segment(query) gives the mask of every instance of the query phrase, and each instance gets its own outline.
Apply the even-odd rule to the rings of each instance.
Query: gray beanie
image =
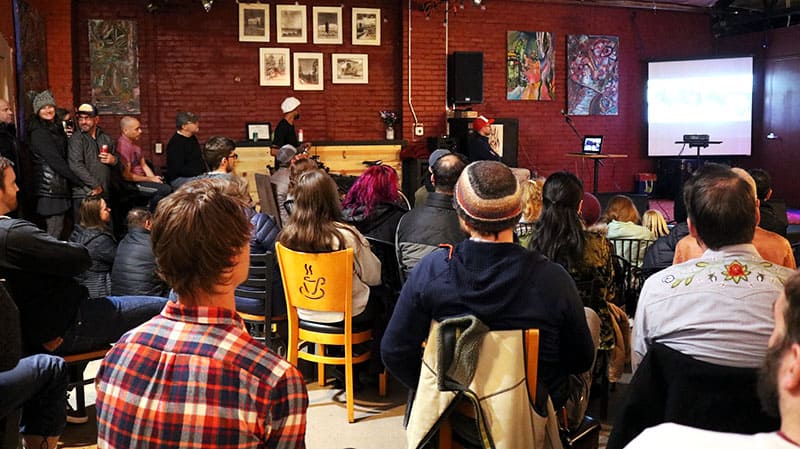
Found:
[[[32,104],[35,115],[44,107],[48,105],[56,106],[54,98],[52,94],[48,89],[37,94],[34,98]]]

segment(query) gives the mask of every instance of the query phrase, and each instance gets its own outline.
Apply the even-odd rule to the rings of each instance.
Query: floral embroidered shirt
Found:
[[[659,342],[699,360],[719,365],[738,367],[758,367],[766,354],[769,338],[774,326],[772,306],[783,288],[783,283],[794,271],[761,258],[752,243],[724,247],[717,251],[707,250],[701,257],[670,267],[651,276],[645,283],[641,293],[635,317],[633,344],[635,365],[643,358],[652,343]]]

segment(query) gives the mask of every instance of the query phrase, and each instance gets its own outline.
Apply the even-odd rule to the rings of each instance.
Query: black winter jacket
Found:
[[[88,249],[92,263],[88,270],[77,276],[78,281],[87,287],[91,298],[105,297],[111,294],[111,272],[115,257],[117,244],[109,230],[94,228],[84,228],[77,224],[69,240],[83,245]]]
[[[159,278],[156,272],[156,264],[149,231],[140,227],[132,227],[118,245],[111,273],[111,294],[115,296],[136,295],[161,296],[166,297],[169,292],[169,288],[165,282]]]
[[[80,179],[70,170],[67,160],[67,139],[62,128],[53,123],[44,121],[35,116],[29,123],[29,148],[33,158],[34,172],[34,179],[37,195],[41,197],[56,198],[71,198],[70,183],[81,184]]]
[[[647,250],[644,257],[641,269],[646,276],[652,275],[656,272],[671,266],[674,258],[675,250],[679,240],[680,240],[689,233],[686,221],[675,225],[668,235],[658,238]]]

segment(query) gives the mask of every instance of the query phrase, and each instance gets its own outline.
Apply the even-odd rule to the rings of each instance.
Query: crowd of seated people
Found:
[[[397,172],[383,164],[366,169],[340,201],[335,181],[312,160],[285,149],[280,161],[287,174],[287,196],[280,206],[287,214],[281,231],[276,218],[254,210],[245,179],[235,175],[235,142],[222,136],[211,137],[195,156],[199,117],[189,113],[179,114],[175,140],[195,168],[174,173],[176,192],[160,189],[155,215],[141,207],[131,210],[126,221],[127,233],[114,252],[109,185],[103,177],[96,186],[70,169],[68,144],[93,157],[89,170],[130,172],[131,157],[118,162],[113,141],[104,153],[96,109],[89,106],[78,112],[79,127],[70,139],[55,117],[55,103],[50,94],[41,94],[34,103],[37,118],[30,126],[30,143],[37,169],[32,194],[49,233],[23,219],[0,219],[0,272],[19,310],[23,355],[48,354],[34,370],[52,372],[56,391],[43,402],[64,412],[64,383],[58,356],[113,346],[98,375],[98,427],[103,447],[128,447],[142,443],[139,435],[122,432],[119,423],[129,420],[139,426],[152,426],[160,442],[206,433],[211,426],[175,424],[192,407],[205,406],[203,402],[179,401],[162,393],[180,381],[199,379],[230,358],[262,376],[235,376],[230,372],[191,394],[220,394],[226,388],[257,388],[263,398],[246,411],[229,401],[210,412],[217,419],[212,438],[221,445],[231,438],[265,441],[267,447],[301,447],[305,431],[306,392],[300,372],[250,336],[237,314],[233,289],[246,275],[250,254],[274,250],[276,240],[294,251],[323,252],[354,248],[353,313],[355,320],[371,323],[377,336],[374,363],[382,362],[408,389],[416,389],[421,367],[421,348],[431,322],[470,312],[491,330],[537,327],[541,330],[540,376],[556,408],[573,407],[575,391],[587,392],[587,376],[598,350],[612,352],[615,374],[621,371],[629,341],[627,317],[617,306],[614,254],[625,256],[608,239],[660,239],[651,247],[658,270],[641,295],[633,339],[637,363],[655,339],[702,360],[737,363],[752,368],[764,360],[769,332],[780,333],[773,323],[796,302],[788,287],[772,318],[760,303],[750,323],[759,338],[738,340],[750,357],[731,355],[730,335],[709,355],[708,341],[680,338],[671,327],[708,312],[700,302],[697,313],[666,318],[658,306],[685,286],[696,298],[715,298],[719,292],[701,290],[700,277],[713,284],[716,273],[688,273],[691,259],[736,256],[742,271],[731,271],[732,260],[725,259],[722,276],[766,283],[759,297],[776,299],[795,266],[783,243],[759,228],[735,241],[715,241],[713,234],[757,224],[758,208],[769,200],[745,172],[710,168],[696,177],[716,176],[743,196],[752,193],[752,204],[726,228],[709,231],[696,198],[688,206],[690,222],[668,230],[664,218],[657,211],[647,211],[640,226],[638,212],[628,197],[614,197],[604,212],[605,232],[587,229],[600,206],[588,203],[580,181],[573,173],[557,172],[543,180],[517,180],[503,163],[486,161],[470,164],[460,155],[439,150],[431,156],[428,198],[409,212],[402,201]],[[1,158],[0,212],[7,214],[17,209],[14,164]],[[398,298],[379,297],[387,281],[380,268],[397,259],[406,278]],[[63,429],[63,422],[45,426],[23,423],[21,434],[51,448]],[[300,310],[302,320],[340,323],[343,317]],[[69,209],[80,199],[79,218],[69,242],[56,239],[69,233]],[[514,231],[520,221],[532,226],[526,242],[515,243]],[[24,397],[12,403],[0,399],[0,412],[32,404]],[[245,426],[230,417],[233,410],[257,417]],[[169,374],[155,368],[168,353],[175,371]],[[378,252],[367,236],[394,247],[395,253]],[[593,340],[591,311],[599,316],[598,340]],[[763,259],[776,264],[767,270],[748,271]],[[586,393],[579,393],[578,413],[585,411]],[[0,389],[7,386],[4,375],[14,369],[0,370]],[[166,302],[167,289],[174,289],[177,302]],[[278,290],[282,289],[278,267],[272,277]],[[205,235],[203,249],[189,235]],[[668,275],[684,284],[664,283]],[[674,260],[664,256],[677,247]],[[698,190],[690,184],[687,197]]]

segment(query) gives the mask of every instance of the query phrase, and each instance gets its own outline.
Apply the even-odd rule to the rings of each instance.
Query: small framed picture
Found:
[[[276,31],[278,43],[307,43],[307,12],[305,5],[276,5]]]
[[[380,9],[366,8],[352,8],[352,45],[370,45],[379,46],[381,39],[381,18]]]
[[[290,69],[290,50],[287,48],[259,48],[259,80],[261,86],[291,86]]]
[[[293,53],[294,71],[294,90],[323,90],[323,53]]]
[[[313,7],[312,11],[313,19],[313,44],[343,44],[342,29],[342,7]]]
[[[270,26],[269,19],[269,4],[263,4],[255,3],[251,4],[239,3],[239,42],[269,42],[269,30]]]
[[[254,141],[261,140],[271,140],[271,123],[267,122],[265,123],[246,123],[246,136],[245,140],[250,140]]]
[[[368,84],[368,54],[332,54],[331,58],[332,64],[332,83],[337,84]]]

